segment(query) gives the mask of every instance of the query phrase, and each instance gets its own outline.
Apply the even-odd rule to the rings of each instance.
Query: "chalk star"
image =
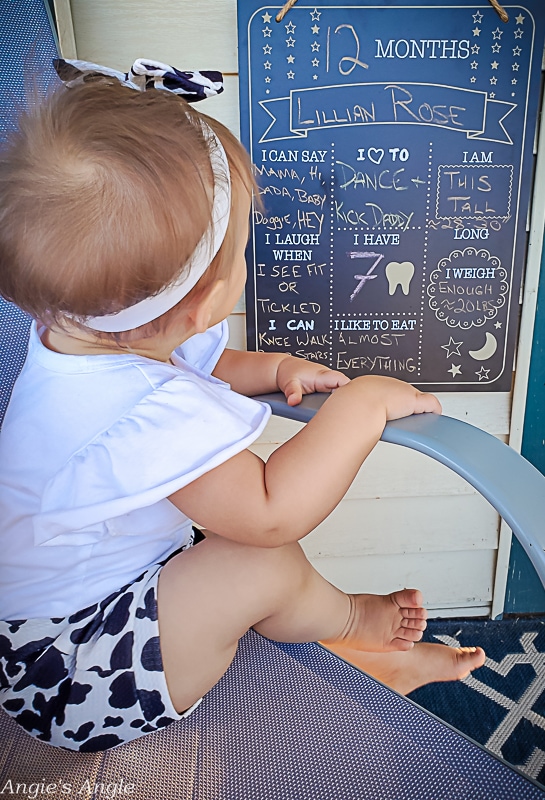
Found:
[[[285,25],[286,32],[289,34],[293,34],[295,32],[296,26],[293,22],[291,22]]]
[[[478,63],[477,61],[473,61],[472,63],[471,61],[471,69],[477,69],[478,67]]]
[[[316,68],[318,67],[320,62],[318,58],[313,58],[311,62],[312,66]]]
[[[311,12],[310,13],[312,21],[317,21],[320,19],[321,13],[316,8]]]
[[[477,12],[473,15],[473,22],[476,23],[481,23],[483,18],[483,14],[481,12]]]
[[[515,62],[512,66],[512,70],[514,71],[518,71],[520,66],[519,64]]]
[[[315,41],[311,44],[311,48],[312,52],[316,52],[319,51],[320,47],[320,44]]]
[[[479,36],[481,31],[478,27],[474,28],[472,32],[475,37],[477,37]]]
[[[492,85],[496,85],[497,83],[497,77],[494,76],[490,78],[490,84]]]
[[[268,76],[264,78],[266,83],[270,83],[271,82],[271,78],[272,77]]]
[[[514,31],[514,35],[516,39],[521,39],[523,35],[523,30],[519,29],[518,29]]]
[[[495,94],[494,92],[490,92],[489,94],[489,98],[491,99],[495,99]]]
[[[492,53],[499,53],[501,49],[501,45],[497,43],[491,46]]]
[[[270,61],[269,63],[268,59],[263,65],[266,70],[270,70],[272,65]]]
[[[286,38],[286,43],[287,47],[294,47],[295,42],[296,40],[292,37],[290,36],[287,40]]]
[[[267,13],[266,12],[263,16],[262,14],[262,19],[264,23],[270,23],[271,21],[271,15]]]
[[[295,60],[295,57],[292,55],[288,55],[286,59],[289,64],[293,64]]]
[[[295,73],[294,72],[290,70],[287,74],[287,78],[290,79],[294,79],[295,75]]]
[[[494,326],[496,329],[500,329],[502,327],[502,323],[499,321],[497,321],[494,325]]]
[[[497,70],[499,63],[496,61],[492,62],[491,63],[491,68],[495,70]]]
[[[520,14],[515,18],[516,24],[521,25],[523,24],[525,17],[521,14]]]
[[[519,46],[515,46],[517,47],[513,48],[513,56],[517,57],[521,55],[522,50]]]
[[[479,54],[480,50],[480,46],[476,44],[474,44],[471,48],[471,53],[474,54]]]
[[[500,39],[503,33],[498,27],[495,31],[492,32],[493,38],[495,40]]]
[[[488,379],[490,371],[490,369],[485,369],[483,365],[480,370],[475,372],[479,379],[479,381]]]
[[[446,350],[447,352],[446,358],[452,358],[452,356],[460,356],[461,358],[460,348],[463,344],[463,342],[455,342],[451,335],[449,336],[449,340],[448,344],[442,344],[441,347],[442,350]]]
[[[514,78],[511,81],[512,85],[516,85],[518,81],[516,80],[518,79]]]
[[[318,80],[318,75],[315,74],[311,77],[313,77],[313,80]]]
[[[454,355],[461,356],[459,349],[464,342],[455,342],[453,337],[449,337],[449,343],[440,347],[446,350],[446,358],[450,358]]]
[[[461,365],[456,365],[452,364],[450,370],[447,370],[447,372],[451,373],[453,378],[457,375],[461,375]]]
[[[263,53],[266,55],[268,55],[272,53],[272,47],[271,45],[267,45],[263,47]]]
[[[472,76],[470,79],[471,84],[472,83],[475,83],[477,79],[476,76]]]
[[[273,30],[267,27],[264,29],[262,29],[263,34],[265,38],[270,38],[272,31]]]
[[[320,30],[320,28],[318,25],[315,25],[311,26],[311,31],[314,35],[318,35]]]

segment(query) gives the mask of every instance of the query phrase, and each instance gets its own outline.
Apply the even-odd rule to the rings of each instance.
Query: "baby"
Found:
[[[418,643],[427,622],[421,592],[410,588],[384,596],[346,594],[323,579],[308,562],[297,542],[335,509],[389,420],[417,413],[442,411],[436,398],[398,380],[373,376],[352,380],[321,365],[285,355],[228,350],[226,320],[242,292],[246,275],[245,250],[253,182],[248,156],[229,131],[166,90],[134,91],[111,77],[61,89],[25,116],[0,158],[0,293],[34,316],[27,359],[14,389],[0,438],[1,597],[0,624],[0,703],[29,733],[52,744],[87,752],[106,749],[160,728],[190,713],[229,667],[241,636],[250,628],[271,639],[291,642],[318,641],[403,693],[430,681],[459,679],[484,662],[484,651]],[[264,462],[248,449],[265,427],[271,411],[250,396],[280,389],[294,405],[308,392],[332,392],[312,421]],[[191,523],[207,531],[203,539]]]

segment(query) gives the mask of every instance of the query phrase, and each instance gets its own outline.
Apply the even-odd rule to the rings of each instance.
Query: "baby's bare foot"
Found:
[[[465,678],[474,670],[484,665],[486,655],[481,647],[450,647],[442,644],[418,643],[408,652],[372,653],[358,651],[336,645],[327,645],[328,648],[348,661],[402,694],[407,694],[428,683],[458,680]]]
[[[351,604],[349,617],[344,629],[336,639],[322,642],[327,646],[334,645],[359,651],[386,653],[394,651],[406,651],[414,648],[414,643],[419,641],[426,626],[427,611],[422,607],[423,599],[420,590],[404,589],[385,596],[367,594],[349,595]]]

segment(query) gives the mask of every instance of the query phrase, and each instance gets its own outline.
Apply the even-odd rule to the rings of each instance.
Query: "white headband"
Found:
[[[219,139],[210,127],[202,120],[203,131],[211,142],[210,160],[214,178],[214,195],[211,224],[200,240],[193,254],[185,266],[182,276],[155,294],[125,309],[106,315],[77,319],[80,323],[94,330],[105,332],[121,332],[131,330],[156,319],[172,308],[191,291],[202,276],[219,250],[226,233],[230,214],[231,192],[229,165],[225,151]]]

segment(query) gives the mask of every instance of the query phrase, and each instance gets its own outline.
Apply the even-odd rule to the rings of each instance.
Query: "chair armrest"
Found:
[[[476,427],[447,416],[426,413],[388,422],[381,438],[385,442],[405,446],[427,455],[448,467],[462,477],[487,499],[509,526],[525,550],[545,587],[545,477],[522,456],[500,440]],[[270,404],[274,414],[302,422],[308,422],[330,395],[323,393],[306,395],[299,406],[289,407],[282,393],[274,393],[254,398]]]

